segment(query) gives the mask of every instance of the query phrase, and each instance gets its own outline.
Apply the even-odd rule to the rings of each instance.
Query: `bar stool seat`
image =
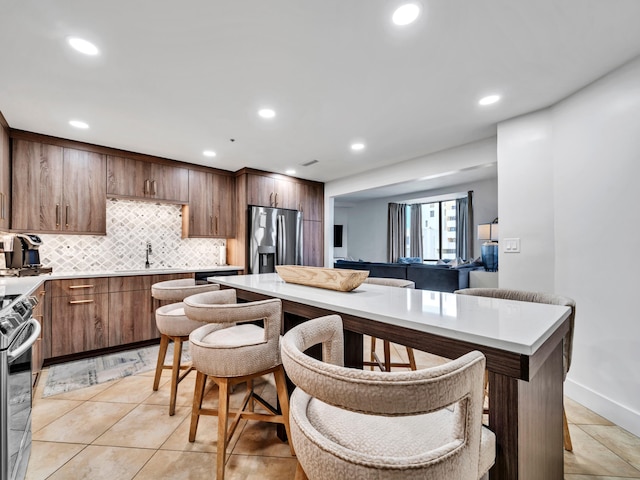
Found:
[[[227,446],[241,418],[283,424],[290,439],[288,395],[285,377],[280,355],[280,335],[282,312],[281,300],[275,299],[237,304],[235,290],[227,289],[216,292],[210,292],[187,297],[184,302],[187,316],[193,320],[209,323],[193,331],[189,337],[193,364],[197,372],[189,437],[190,443],[195,440],[200,415],[213,415],[218,417],[216,479],[224,480]],[[253,391],[253,379],[270,373],[274,374],[280,410],[271,405]],[[217,409],[202,408],[205,386],[208,376],[218,385],[219,393]],[[247,383],[247,392],[238,410],[229,410],[229,390],[233,385]],[[255,401],[265,408],[267,413],[254,412]],[[228,420],[230,416],[234,419],[228,427]],[[291,453],[294,453],[290,442]],[[261,323],[262,327],[255,324]]]
[[[185,315],[183,299],[193,294],[216,290],[221,287],[217,284],[209,284],[197,285],[194,278],[161,281],[152,285],[152,298],[167,302],[178,302],[161,306],[155,310],[156,325],[161,335],[160,344],[153,386],[154,391],[158,391],[161,375],[163,369],[172,369],[169,411],[170,416],[174,415],[177,396],[178,385],[193,369],[191,365],[181,365],[183,342],[187,341],[190,333],[204,324],[202,322],[192,321]],[[165,366],[164,364],[170,340],[174,342],[173,362],[171,366]]]

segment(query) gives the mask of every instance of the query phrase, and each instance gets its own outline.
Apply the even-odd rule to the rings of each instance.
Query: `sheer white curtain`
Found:
[[[423,248],[422,225],[422,204],[412,204],[410,208],[410,257],[418,257],[423,260]]]
[[[405,240],[406,218],[406,204],[388,203],[388,262],[396,263],[401,256],[405,256]]]

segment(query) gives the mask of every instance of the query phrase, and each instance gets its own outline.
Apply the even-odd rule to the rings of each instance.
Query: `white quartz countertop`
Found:
[[[190,268],[166,268],[130,270],[88,271],[53,272],[49,274],[45,274],[36,276],[16,277],[6,276],[0,277],[0,294],[19,294],[30,295],[44,282],[48,280],[103,277],[120,276],[157,275],[162,274],[212,272],[237,271],[244,270],[244,267],[232,265],[217,266]]]
[[[226,265],[216,265],[214,266],[205,267],[163,268],[120,269],[108,270],[66,271],[54,271],[50,274],[46,274],[39,276],[46,279],[88,278],[118,276],[127,276],[150,275],[180,273],[190,273],[236,271],[244,270],[244,266]]]
[[[211,277],[207,280],[223,285],[300,303],[340,313],[349,314],[407,328],[531,356],[553,333],[571,313],[568,307],[464,295],[415,289],[396,288],[365,283],[351,292],[342,292],[286,283],[276,273]]]

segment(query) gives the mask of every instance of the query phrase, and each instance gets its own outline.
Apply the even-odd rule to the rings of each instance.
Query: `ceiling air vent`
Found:
[[[317,163],[320,162],[316,159],[315,159],[305,163],[301,164],[301,166],[307,167]]]

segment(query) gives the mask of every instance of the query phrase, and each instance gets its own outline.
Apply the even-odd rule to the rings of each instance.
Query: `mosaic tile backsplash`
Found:
[[[152,252],[149,256],[152,268],[204,268],[219,265],[218,246],[225,246],[226,241],[222,239],[190,238],[181,239],[182,214],[181,205],[140,202],[116,199],[107,199],[107,236],[50,234],[41,234],[40,259],[43,266],[52,267],[54,272],[132,270],[145,268],[145,250],[147,242],[151,242]]]

